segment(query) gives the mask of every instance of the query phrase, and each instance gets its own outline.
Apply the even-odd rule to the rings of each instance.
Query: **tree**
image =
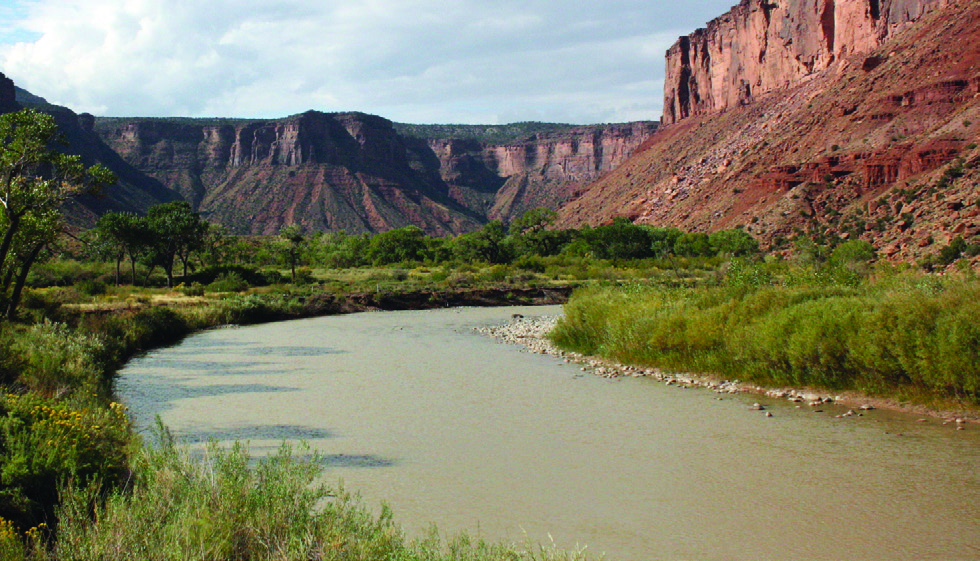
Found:
[[[688,257],[709,256],[713,253],[708,234],[697,232],[687,232],[678,237],[675,242],[674,249],[675,254]]]
[[[492,220],[479,230],[457,236],[453,241],[453,253],[456,258],[466,262],[481,261],[493,264],[505,263],[509,261],[511,256],[504,242],[507,236],[507,232],[500,220]]]
[[[674,247],[678,238],[683,235],[682,231],[676,228],[647,227],[648,235],[651,241],[651,251],[653,257],[662,258],[666,258],[674,254]]]
[[[418,226],[411,225],[379,233],[373,237],[368,248],[368,258],[374,265],[385,265],[406,262],[415,262],[423,260],[426,247],[424,232]]]
[[[634,224],[627,218],[620,217],[615,219],[612,224],[600,226],[590,230],[583,230],[583,234],[587,239],[593,257],[603,259],[638,259],[652,256],[652,243],[648,228]]]
[[[563,246],[570,242],[572,237],[568,231],[550,229],[558,217],[556,211],[545,207],[539,207],[528,211],[510,224],[509,232],[511,237],[511,244],[518,255],[537,255],[546,256],[558,254]]]
[[[740,229],[728,229],[714,232],[708,236],[709,243],[713,251],[717,254],[726,254],[730,256],[741,256],[759,253],[759,245],[757,240],[748,233]]]
[[[301,226],[296,224],[283,226],[280,230],[279,235],[282,241],[282,253],[291,267],[291,282],[295,284],[296,280],[296,267],[306,243],[306,239]]]
[[[0,271],[5,270],[15,237],[27,222],[34,220],[34,226],[60,229],[60,221],[51,219],[52,213],[60,214],[60,206],[72,196],[115,182],[115,176],[100,164],[87,168],[83,164],[80,156],[64,154],[51,147],[56,143],[64,144],[52,116],[30,109],[0,115],[0,214],[4,229],[0,242]]]
[[[323,261],[326,266],[336,268],[348,268],[361,266],[367,264],[367,253],[371,243],[369,234],[348,235],[344,230],[325,235],[321,238],[319,243]]]
[[[187,265],[190,254],[201,246],[208,226],[192,209],[187,201],[175,201],[156,205],[148,209],[147,218],[148,229],[153,241],[153,263],[158,264],[163,268],[167,277],[168,287],[173,287],[173,269],[175,260],[179,258],[183,264],[183,275],[187,275]]]
[[[149,228],[146,219],[131,213],[119,212],[108,212],[98,219],[95,229],[96,236],[116,263],[116,284],[120,284],[120,265],[123,258],[128,257],[130,261],[132,272],[132,285],[136,285],[136,262],[140,254],[148,248],[150,241]]]
[[[34,212],[25,215],[14,239],[10,253],[16,261],[16,274],[13,289],[7,303],[5,314],[6,319],[11,320],[15,318],[21,295],[31,268],[38,259],[44,249],[55,240],[62,231],[63,223],[61,212],[57,209],[48,209],[44,213]],[[10,265],[10,274],[15,272],[14,264]],[[4,291],[8,288],[5,282]]]

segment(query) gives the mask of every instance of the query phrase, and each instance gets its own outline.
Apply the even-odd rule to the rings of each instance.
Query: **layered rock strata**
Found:
[[[827,69],[844,58],[876,49],[892,36],[930,11],[944,7],[949,0],[742,0],[739,5],[689,36],[681,37],[667,52],[663,124],[667,125],[691,116],[707,114],[749,103],[774,90],[797,84]],[[867,65],[876,65],[875,59],[868,59]]]
[[[576,190],[622,162],[655,128],[655,123],[640,123],[573,128],[561,132],[536,134],[499,144],[464,138],[424,139],[401,135],[387,119],[359,113],[326,114],[312,111],[279,120],[98,119],[95,127],[103,140],[129,164],[178,192],[206,216],[238,233],[273,234],[284,224],[299,223],[309,231],[373,232],[413,224],[434,235],[455,234],[477,228],[491,218],[508,220],[535,206],[558,206]]]
[[[787,248],[788,240],[802,233],[823,240],[865,239],[890,259],[911,261],[934,255],[959,235],[972,245],[980,241],[980,2],[962,0],[924,5],[907,5],[905,14],[924,12],[915,22],[896,26],[877,49],[840,58],[834,65],[791,86],[774,90],[756,102],[749,99],[711,114],[707,105],[655,133],[623,164],[573,197],[560,211],[561,225],[597,224],[622,215],[640,222],[704,232],[740,226],[773,249]],[[744,53],[731,61],[733,66],[757,64],[758,56]],[[881,14],[892,13],[898,4],[882,4]]]

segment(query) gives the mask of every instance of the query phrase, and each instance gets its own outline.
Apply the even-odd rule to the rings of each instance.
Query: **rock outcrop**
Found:
[[[776,89],[795,85],[829,68],[836,62],[851,56],[870,52],[930,11],[944,7],[949,0],[742,0],[739,5],[689,36],[680,38],[667,52],[663,125],[671,124],[691,116],[703,115],[749,103]],[[870,56],[864,64],[875,66],[881,60]]]
[[[5,113],[15,111],[19,109],[16,99],[15,87],[14,82],[3,74],[0,72],[0,113]]]
[[[846,55],[835,47],[836,62],[822,71],[815,70],[797,83],[739,99],[738,88],[715,88],[716,94],[701,96],[712,103],[693,106],[685,117],[664,115],[672,124],[657,131],[623,164],[577,194],[560,209],[560,225],[598,224],[620,215],[639,222],[705,232],[741,226],[772,249],[788,248],[788,241],[800,234],[827,240],[864,238],[891,259],[915,260],[934,253],[960,234],[969,243],[980,243],[980,47],[980,4],[974,0],[927,3],[881,3],[878,19],[891,25],[877,49]],[[719,55],[712,50],[712,61],[726,60],[726,70],[758,65],[758,52]],[[789,34],[783,42],[802,43],[807,38]],[[734,13],[760,5],[754,2],[741,4]],[[665,91],[668,101],[677,90],[669,83]],[[729,21],[731,14],[713,24],[714,33],[721,33],[718,22]]]
[[[600,177],[627,159],[634,149],[656,130],[657,124],[652,122],[637,122],[628,124],[577,127],[559,132],[538,133],[512,142],[489,142],[455,139],[432,139],[427,143],[440,162],[440,176],[447,185],[453,198],[474,209],[481,209],[489,219],[510,220],[533,208],[544,206],[554,208],[565,202],[577,191]]]
[[[375,232],[413,224],[436,236],[474,230],[493,217],[508,220],[535,206],[557,206],[568,199],[572,193],[621,162],[656,128],[655,122],[569,128],[560,132],[530,134],[515,140],[493,143],[473,138],[419,138],[400,134],[393,123],[380,117],[358,113],[328,114],[312,111],[278,120],[96,119],[95,130],[128,164],[181,194],[203,214],[237,233],[273,234],[286,224],[299,223],[309,231]]]

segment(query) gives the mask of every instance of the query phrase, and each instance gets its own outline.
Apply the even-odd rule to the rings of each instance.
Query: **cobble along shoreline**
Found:
[[[563,350],[554,345],[547,335],[553,330],[561,316],[544,316],[524,317],[516,314],[510,322],[499,325],[476,328],[477,331],[505,343],[521,345],[529,352],[556,356],[570,363],[581,364],[581,370],[605,378],[633,377],[638,378],[647,377],[680,388],[701,388],[711,390],[718,394],[756,394],[775,399],[784,399],[811,408],[815,412],[823,412],[822,406],[834,405],[840,408],[840,413],[834,413],[834,417],[850,417],[863,416],[863,412],[881,408],[940,418],[944,424],[955,425],[957,430],[962,430],[970,423],[976,423],[977,419],[962,414],[900,404],[890,400],[875,398],[856,393],[831,394],[825,391],[789,388],[769,388],[735,380],[726,380],[702,374],[667,372],[659,369],[624,364],[614,361]],[[769,416],[773,416],[763,405],[755,403],[750,408]]]

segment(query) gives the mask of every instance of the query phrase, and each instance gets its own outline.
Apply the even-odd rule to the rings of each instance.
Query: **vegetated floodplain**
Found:
[[[814,387],[863,392],[919,401],[943,400],[974,406],[980,403],[980,328],[976,320],[980,311],[980,283],[971,275],[939,277],[907,272],[900,273],[883,268],[865,280],[842,283],[813,273],[812,269],[782,269],[782,274],[763,264],[735,264],[726,284],[682,289],[636,285],[621,287],[590,288],[577,291],[565,307],[566,314],[552,334],[553,341],[566,349],[609,357],[622,362],[714,375],[772,386]]]
[[[0,387],[0,556],[6,559],[332,559],[531,559],[578,558],[579,554],[474,543],[467,540],[407,542],[386,515],[372,518],[349,500],[340,508],[308,509],[323,496],[304,494],[311,467],[285,453],[253,467],[241,450],[214,451],[202,461],[186,459],[165,437],[161,449],[142,447],[115,397],[115,372],[133,354],[175,342],[191,332],[218,325],[254,323],[372,308],[443,306],[469,302],[529,304],[528,290],[550,297],[572,287],[630,284],[630,288],[593,288],[575,297],[556,337],[571,347],[633,361],[735,375],[775,383],[884,390],[898,387],[977,402],[977,283],[913,276],[859,283],[875,253],[867,242],[837,240],[823,249],[799,239],[796,252],[809,260],[799,273],[780,262],[761,267],[757,240],[738,228],[707,234],[634,224],[623,217],[601,227],[555,230],[555,211],[535,208],[509,224],[494,219],[478,231],[445,238],[431,238],[414,225],[379,233],[309,233],[288,225],[276,237],[238,237],[206,222],[183,200],[157,205],[143,215],[109,212],[91,230],[66,236],[63,207],[72,197],[115,182],[110,172],[54,150],[57,133],[53,118],[29,109],[0,116],[0,199]],[[940,255],[943,267],[978,249],[961,241]],[[831,276],[836,284],[793,283],[771,286],[773,277],[802,278]],[[201,511],[235,513],[234,524],[199,515]],[[154,543],[147,520],[171,541]],[[460,293],[487,290],[487,297]]]

